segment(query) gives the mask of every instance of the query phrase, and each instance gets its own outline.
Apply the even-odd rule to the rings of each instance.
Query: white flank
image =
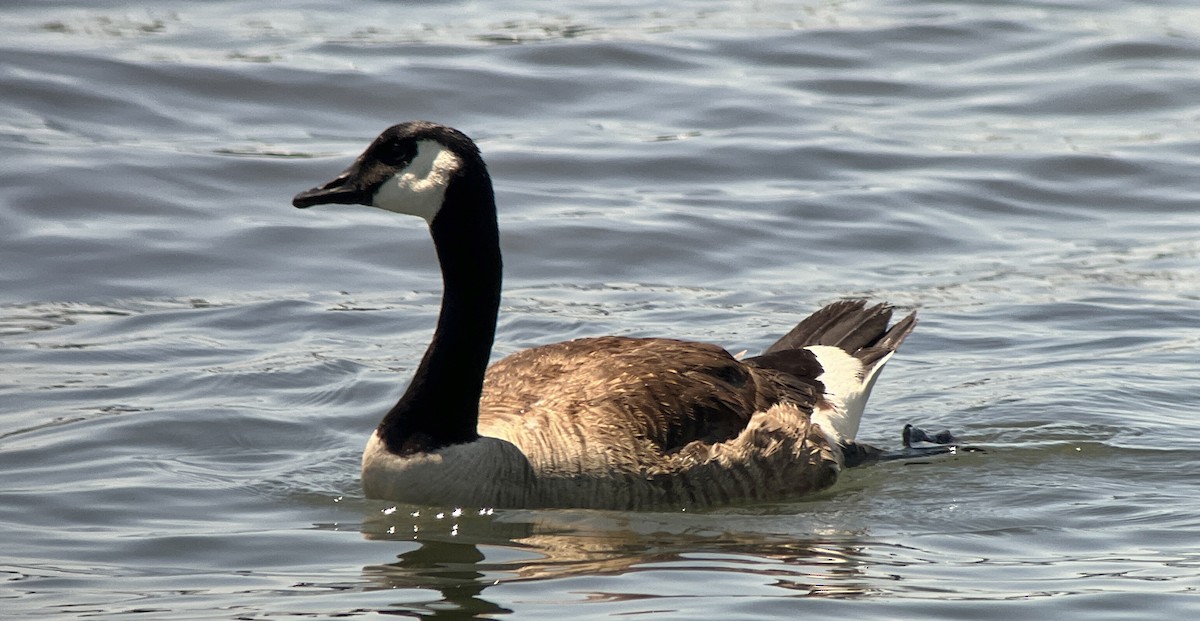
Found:
[[[879,361],[871,370],[869,376],[864,376],[864,368],[860,361],[839,348],[828,346],[811,346],[806,348],[815,354],[824,371],[818,378],[825,385],[824,403],[817,406],[812,418],[833,441],[840,443],[854,440],[860,424],[865,405],[878,374],[891,354]]]
[[[373,206],[397,213],[419,216],[431,223],[442,206],[446,190],[454,173],[460,169],[462,163],[459,157],[440,143],[429,139],[418,142],[416,155],[410,163],[382,185],[373,197]]]

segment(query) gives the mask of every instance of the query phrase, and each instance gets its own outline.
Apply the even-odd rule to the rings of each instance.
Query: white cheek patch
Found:
[[[381,185],[373,198],[373,206],[397,213],[419,216],[431,224],[442,206],[446,190],[452,177],[462,166],[460,158],[440,143],[430,140],[423,140],[418,143],[417,153],[410,164]]]

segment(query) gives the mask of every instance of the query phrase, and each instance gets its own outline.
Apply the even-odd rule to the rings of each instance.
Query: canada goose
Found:
[[[362,480],[366,496],[416,504],[494,507],[575,507],[623,509],[704,507],[741,501],[791,498],[833,485],[842,467],[872,459],[880,451],[854,442],[864,405],[881,368],[916,325],[915,312],[889,327],[892,308],[858,301],[833,302],[802,321],[759,356],[740,360],[714,345],[659,338],[602,337],[577,339],[520,351],[487,367],[495,332],[501,285],[501,259],[492,182],[476,145],[461,131],[419,120],[386,129],[343,173],[324,185],[298,194],[292,203],[301,209],[321,204],[362,204],[426,219],[443,273],[444,293],[436,330],[407,390],[374,431],[363,453]]]

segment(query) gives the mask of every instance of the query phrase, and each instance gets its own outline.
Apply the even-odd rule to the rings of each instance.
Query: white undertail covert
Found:
[[[888,354],[873,365],[868,371],[861,361],[838,347],[816,345],[805,348],[815,354],[824,371],[816,379],[825,385],[825,393],[815,409],[811,420],[818,423],[834,443],[842,444],[855,439],[867,401],[878,373],[892,354]]]

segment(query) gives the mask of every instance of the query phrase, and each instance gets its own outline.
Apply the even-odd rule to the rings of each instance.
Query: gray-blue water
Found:
[[[1200,612],[1200,234],[1200,7],[1188,0],[682,2],[161,2],[153,4],[19,1],[0,6],[0,610],[4,618],[266,619],[399,616],[582,619],[648,614],[655,618],[1182,619]],[[423,222],[363,208],[292,209],[290,196],[336,174],[385,126],[417,117],[458,126],[479,141],[497,184],[507,279],[495,355],[580,335],[617,334],[689,337],[756,352],[820,303],[860,295],[919,310],[923,321],[878,384],[859,439],[893,448],[906,421],[951,430],[989,453],[855,470],[828,492],[788,504],[652,514],[398,506],[362,498],[356,465],[367,434],[403,388],[432,331],[441,285]]]

